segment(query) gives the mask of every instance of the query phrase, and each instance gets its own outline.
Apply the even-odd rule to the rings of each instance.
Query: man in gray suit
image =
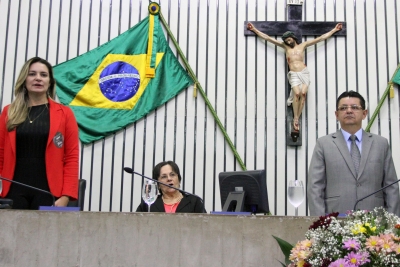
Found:
[[[365,107],[365,100],[360,94],[354,91],[341,93],[336,102],[337,109],[334,113],[342,128],[335,133],[319,138],[316,143],[310,165],[309,172],[308,195],[310,212],[311,216],[319,216],[334,212],[344,213],[353,209],[356,201],[397,180],[397,176],[388,142],[386,138],[366,132],[362,129],[362,122],[366,117],[368,112]],[[382,206],[390,212],[400,216],[399,191],[397,183],[357,203],[357,209],[369,210]]]

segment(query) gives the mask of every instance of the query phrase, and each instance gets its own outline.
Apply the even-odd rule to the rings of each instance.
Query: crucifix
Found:
[[[288,21],[245,21],[245,27],[244,34],[247,36],[256,35],[280,47],[284,48],[289,69],[288,76],[289,82],[291,87],[290,90],[286,90],[287,106],[287,121],[288,129],[287,144],[294,146],[301,146],[301,113],[305,103],[306,96],[310,82],[310,76],[307,68],[304,62],[304,51],[307,47],[327,39],[334,34],[343,36],[346,35],[345,22],[323,22],[311,21],[313,22],[302,21],[302,1],[291,0],[288,4]],[[302,37],[305,35],[320,36],[302,43]],[[282,42],[275,39],[269,36],[282,36]],[[291,110],[288,106],[292,106]]]

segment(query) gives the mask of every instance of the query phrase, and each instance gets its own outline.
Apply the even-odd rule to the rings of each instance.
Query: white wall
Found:
[[[334,37],[307,49],[306,63],[312,75],[312,81],[302,119],[303,130],[302,147],[286,146],[286,120],[285,91],[287,87],[283,50],[254,37],[245,37],[243,33],[244,21],[286,21],[286,1],[251,0],[175,1],[160,1],[162,12],[179,44],[228,133],[247,169],[266,169],[270,208],[274,215],[294,215],[294,209],[286,200],[286,185],[288,180],[296,178],[306,182],[309,164],[316,139],[336,130],[338,126],[334,114],[336,97],[345,90],[358,90],[368,101],[371,116],[399,62],[398,5],[395,0],[377,1],[361,0],[347,1],[343,0],[305,1],[303,8],[303,21],[347,21],[347,37]],[[241,169],[201,96],[193,98],[193,88],[191,87],[143,119],[110,137],[90,145],[81,147],[81,176],[89,181],[86,193],[85,211],[134,211],[140,200],[141,179],[137,176],[132,183],[131,176],[123,172],[123,167],[128,166],[148,176],[156,163],[165,160],[175,160],[180,167],[184,178],[184,189],[204,197],[207,211],[221,210],[219,194],[218,173]],[[92,49],[117,36],[147,16],[148,1],[130,0],[79,1],[75,0],[0,0],[0,68],[1,108],[12,101],[13,85],[21,67],[26,60],[36,55],[47,59],[55,65]],[[385,102],[371,132],[387,137],[391,145],[396,168],[400,170],[399,155],[399,95],[396,89],[395,97]],[[306,201],[299,207],[299,215],[307,215]],[[363,122],[366,127],[370,116]]]

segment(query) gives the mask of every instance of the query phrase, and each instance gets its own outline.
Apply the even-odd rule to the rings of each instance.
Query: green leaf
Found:
[[[286,241],[280,238],[273,235],[272,235],[278,243],[285,257],[285,260],[286,264],[290,264],[292,262],[289,259],[290,253],[292,249],[294,246]],[[283,264],[282,262],[281,264]],[[285,266],[284,264],[283,266]]]

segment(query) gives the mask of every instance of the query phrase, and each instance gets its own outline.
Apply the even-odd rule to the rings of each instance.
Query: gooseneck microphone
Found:
[[[55,206],[55,199],[54,195],[50,192],[39,188],[28,185],[23,183],[6,178],[0,176],[0,180],[2,180],[17,184],[37,191],[51,195],[53,202],[53,206]]]
[[[188,192],[179,188],[177,188],[168,184],[164,183],[154,179],[141,174],[134,171],[133,170],[133,169],[128,167],[124,167],[124,171],[131,174],[135,174],[147,179],[171,188],[179,191],[185,194],[194,196],[198,197],[203,203],[203,200],[198,196],[194,194]]]
[[[354,209],[352,210],[356,211],[357,204],[361,201],[381,191],[387,188],[388,187],[389,187],[396,183],[400,182],[400,180],[396,180],[396,181],[379,189],[372,193],[356,201],[355,206],[354,204]]]

